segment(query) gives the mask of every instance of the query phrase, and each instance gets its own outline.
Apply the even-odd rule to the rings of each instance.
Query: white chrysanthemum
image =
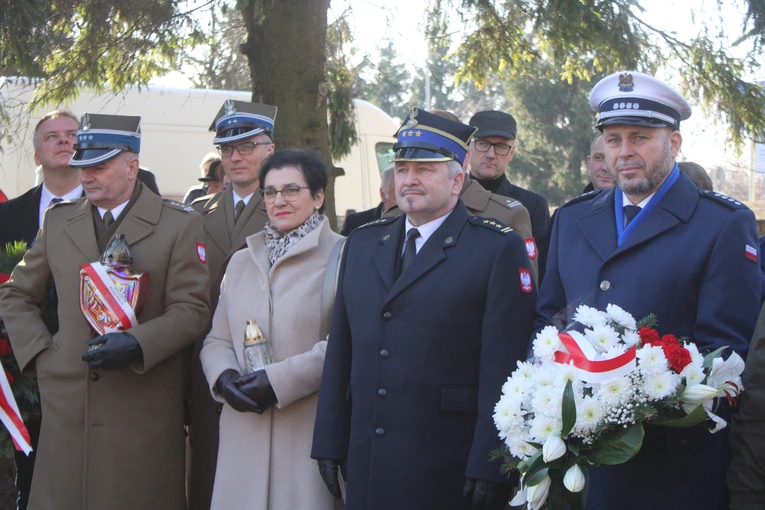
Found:
[[[584,305],[580,305],[576,310],[573,319],[587,327],[593,327],[597,325],[602,325],[606,323],[607,318],[604,313],[594,308]]]
[[[603,383],[600,386],[598,390],[598,398],[602,403],[603,405],[615,407],[621,405],[629,400],[631,394],[630,381],[627,377],[619,377]]]
[[[505,396],[513,398],[517,398],[522,399],[525,392],[527,388],[527,381],[520,377],[510,377],[504,384],[502,388],[502,392]]]
[[[499,431],[499,437],[503,439],[509,436],[515,436],[523,432],[524,424],[523,413],[519,405],[509,399],[502,398],[497,404],[493,416],[496,427]]]
[[[526,460],[536,454],[538,450],[527,442],[521,436],[508,436],[505,440],[505,444],[513,456],[522,460]]]
[[[558,336],[558,330],[553,326],[545,326],[537,335],[533,343],[533,347],[534,355],[543,359],[552,360],[554,353],[562,348],[562,344]]]
[[[527,380],[530,379],[535,372],[536,368],[534,364],[527,362],[517,361],[517,368],[512,374],[512,378],[519,377]]]
[[[584,334],[587,339],[595,348],[600,353],[605,352],[612,347],[618,344],[619,340],[619,334],[612,328],[605,325],[596,325],[591,329],[587,329]]]
[[[529,430],[529,434],[533,441],[542,444],[551,435],[560,435],[562,427],[562,423],[560,419],[556,419],[545,415],[536,415]]]
[[[538,389],[551,386],[554,384],[554,371],[548,366],[540,366],[533,374],[531,378],[531,384]]]
[[[688,385],[699,384],[703,382],[705,378],[705,375],[702,364],[697,364],[692,362],[685,367],[679,376],[686,378],[686,384]]]
[[[639,342],[640,338],[637,332],[633,330],[626,330],[622,335],[621,339],[627,347],[631,347]]]
[[[668,362],[661,346],[646,346],[637,350],[638,365],[641,373],[645,376],[649,376],[666,372],[669,370]]]
[[[556,369],[554,373],[554,385],[559,388],[563,392],[568,381],[571,381],[575,392],[581,392],[581,384],[577,369],[573,365],[561,364],[556,364]]]
[[[643,377],[643,390],[651,401],[658,401],[671,395],[675,392],[680,381],[679,376],[668,371],[661,373]]]
[[[615,345],[610,347],[610,348],[601,354],[604,359],[612,359],[617,357],[625,353],[628,347],[624,345],[619,343]]]
[[[532,407],[536,416],[540,414],[551,417],[560,418],[561,414],[561,407],[563,388],[553,385],[541,388],[537,388],[537,390],[532,398]]]
[[[633,330],[636,329],[636,322],[633,316],[617,305],[612,304],[608,304],[606,308],[606,314],[607,318],[618,325],[627,329]]]
[[[699,352],[698,348],[696,344],[692,343],[687,343],[683,345],[689,352],[691,356],[691,363],[703,369],[704,356]]]
[[[595,398],[590,396],[586,396],[576,402],[577,417],[574,430],[580,435],[588,435],[595,431],[595,430],[602,420],[603,416],[603,409],[601,403]]]

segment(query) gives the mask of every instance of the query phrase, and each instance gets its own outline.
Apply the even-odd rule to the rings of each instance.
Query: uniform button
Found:
[[[379,389],[377,393],[380,398],[384,398],[387,396],[387,392],[386,390],[381,388],[382,389]]]
[[[607,280],[603,280],[600,284],[600,288],[602,291],[606,291],[610,289],[611,287],[611,285],[609,281]]]
[[[383,437],[385,434],[385,430],[382,428],[378,428],[375,430],[375,434],[379,437]]]
[[[389,353],[386,349],[382,349],[379,354],[381,358],[386,359],[389,357]]]
[[[383,317],[386,321],[390,321],[392,318],[392,313],[388,311],[383,313]]]
[[[98,381],[100,377],[100,375],[99,374],[94,372],[90,374],[90,379],[93,381]]]

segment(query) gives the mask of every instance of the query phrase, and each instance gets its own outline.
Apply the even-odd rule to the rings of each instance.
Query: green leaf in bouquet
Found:
[[[576,457],[579,457],[580,453],[580,444],[577,442],[570,440],[566,442],[568,450],[573,453]]]
[[[686,428],[694,426],[703,422],[707,419],[707,415],[702,405],[698,405],[691,413],[687,414],[681,409],[667,409],[663,408],[659,410],[657,418],[649,422],[652,425],[677,428]]]
[[[544,475],[537,480],[535,476],[538,472],[544,469],[546,476],[547,472],[547,468],[540,451],[527,461],[528,468],[524,472],[524,486],[528,487],[536,485],[544,478]]]
[[[556,469],[557,470],[550,470],[549,474],[551,481],[547,501],[547,508],[554,509],[563,509],[566,502],[566,493],[568,492],[563,483],[563,478],[565,471]]]
[[[723,351],[729,348],[728,346],[724,346],[719,348],[714,351],[707,354],[704,358],[703,365],[704,369],[708,370],[712,368],[713,360],[721,355]]]
[[[592,450],[587,453],[587,458],[593,465],[597,466],[602,464],[609,465],[616,465],[624,463],[637,454],[641,447],[644,436],[643,426],[638,423],[625,428],[621,427],[610,433],[601,437]]]
[[[576,423],[576,407],[573,388],[571,379],[566,384],[564,391],[561,405],[562,419],[562,424],[561,437],[564,437],[568,435]]]
[[[524,484],[529,487],[537,485],[542,482],[545,477],[548,476],[549,468],[547,467],[543,467],[534,472],[530,477],[528,475],[524,477]]]
[[[658,320],[655,314],[652,313],[636,322],[636,329],[638,330],[643,327],[654,328],[658,325]]]

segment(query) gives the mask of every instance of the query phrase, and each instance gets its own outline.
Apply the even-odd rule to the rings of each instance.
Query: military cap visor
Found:
[[[77,141],[74,145],[75,151],[70,160],[70,166],[81,168],[98,165],[113,159],[124,151],[139,153],[141,140],[140,125],[140,117],[91,114],[84,114],[77,132]]]

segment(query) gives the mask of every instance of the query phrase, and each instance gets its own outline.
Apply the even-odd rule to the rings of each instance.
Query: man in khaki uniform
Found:
[[[182,380],[182,351],[204,328],[210,316],[207,267],[205,262],[201,220],[197,214],[179,204],[162,200],[137,181],[140,144],[139,117],[83,115],[70,165],[80,168],[85,198],[59,203],[48,210],[36,241],[12,275],[11,280],[0,287],[0,308],[21,370],[38,376],[43,418],[29,507],[44,509],[185,509]],[[98,261],[107,243],[117,233],[126,236],[136,273],[148,273],[149,281],[135,327],[97,337],[80,309],[80,266]],[[54,284],[58,294],[59,333],[51,336],[40,316],[39,304]]]
[[[274,152],[273,135],[277,107],[260,104],[226,100],[209,129],[216,133],[213,143],[218,146],[224,171],[231,184],[222,192],[193,201],[192,207],[202,215],[210,274],[210,296],[214,311],[219,297],[220,285],[228,259],[235,252],[244,247],[246,238],[262,229],[268,219],[265,205],[259,193],[259,173],[263,160]],[[209,328],[209,323],[195,343],[191,363],[191,392],[190,399],[191,423],[189,439],[191,454],[189,481],[189,510],[209,510],[217,460],[220,405],[212,399],[199,359],[202,343]]]

